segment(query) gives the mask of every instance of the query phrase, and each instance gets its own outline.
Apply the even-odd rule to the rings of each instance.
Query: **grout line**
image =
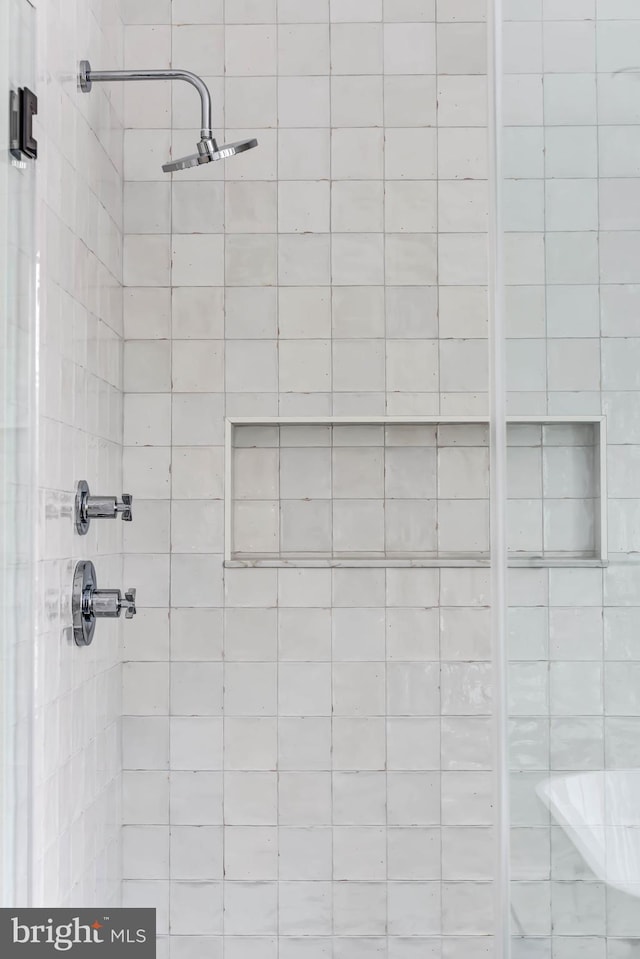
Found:
[[[225,697],[227,686],[226,651],[227,639],[227,619],[226,586],[228,573],[223,563],[222,577],[221,662],[222,680],[221,732],[221,760],[220,764],[221,798],[221,878],[220,882],[221,914],[221,944],[223,948],[226,937],[226,875],[227,853],[226,800],[226,720]],[[227,320],[226,249],[227,227],[226,217],[227,209],[227,171],[225,166],[222,172],[222,221],[223,225],[222,260],[223,305],[222,344],[222,373],[223,381],[221,385],[222,407],[221,414],[224,426],[226,421],[227,403],[226,380],[227,362]],[[226,93],[226,2],[222,1],[222,80],[221,84],[222,108],[221,122],[226,135],[227,126]],[[229,455],[229,462],[224,462],[223,474],[226,481],[233,477],[233,440],[235,429],[230,423],[225,429],[223,458]],[[224,489],[225,503],[229,496],[229,509],[233,511],[233,502],[230,498],[233,491]],[[224,542],[224,549],[231,555],[232,543]],[[232,513],[228,531],[233,529]],[[230,439],[227,444],[227,429]]]
[[[168,656],[169,661],[168,674],[169,689],[168,694],[169,709],[168,724],[168,761],[169,803],[168,828],[169,838],[168,861],[168,897],[169,905],[167,925],[167,935],[171,936],[172,876],[172,845],[171,840],[173,831],[171,794],[172,774],[172,758],[171,740],[172,718],[171,676],[173,665],[173,642],[172,587],[171,568],[173,533],[173,482],[172,484],[174,449],[173,422],[173,404],[174,400],[173,383],[173,254],[173,214],[174,174],[169,174],[170,199],[169,268],[169,361],[170,379],[169,384],[170,408],[169,491],[169,515],[168,519],[169,529],[169,567],[168,571],[169,583],[168,612],[169,645]],[[173,90],[170,90],[169,121],[170,143],[173,136]],[[169,27],[170,35],[170,63],[173,64],[173,47],[174,27],[172,22]]]
[[[281,413],[280,348],[280,225],[279,216],[280,176],[279,153],[279,120],[280,116],[279,89],[280,66],[279,57],[279,0],[275,0],[275,72],[276,114],[275,137],[275,231],[275,263],[276,355],[275,359],[276,367],[277,409]],[[280,608],[279,596],[280,571],[276,569],[276,635],[275,666],[276,696],[275,708],[276,738],[276,762],[275,776],[276,804],[275,825],[277,866],[275,887],[276,903],[276,914],[275,921],[278,953],[281,934],[280,859],[280,781],[279,756],[280,734]],[[278,460],[277,480],[278,524],[278,547],[282,542],[282,459],[281,430],[278,426],[277,456]]]
[[[386,222],[387,200],[387,173],[385,67],[384,63],[385,47],[385,28],[387,9],[387,0],[382,0],[382,127],[382,253],[383,286],[382,291],[383,304],[384,394],[384,412],[389,413],[388,373],[387,346],[388,341],[387,284],[387,226]],[[384,569],[384,661],[381,665],[384,679],[384,732],[385,832],[385,875],[387,880],[385,900],[385,952],[389,957],[389,835],[389,796],[388,723],[389,718],[388,701],[388,633],[387,629],[388,613],[387,605],[388,572]],[[387,551],[387,429],[383,425],[382,430],[381,446],[383,474],[382,479],[382,493],[383,549]]]
[[[598,320],[599,371],[599,413],[603,415],[603,375],[602,352],[603,339],[602,320],[602,296],[600,194],[601,177],[600,158],[600,115],[599,111],[598,34],[599,16],[596,8],[595,19],[595,62],[594,66],[595,100],[596,168],[596,178],[598,229],[596,236]],[[601,557],[608,548],[608,543],[598,542],[602,538],[602,513],[608,513],[607,488],[603,489],[602,474],[606,477],[608,453],[606,445],[606,426],[601,422],[597,438],[599,455],[598,466],[602,461],[604,455],[604,470],[599,469],[596,474],[599,506],[599,514],[594,518],[600,527],[599,532],[594,528],[594,539]],[[602,717],[601,727],[603,768],[607,770],[607,748],[606,725],[607,707],[606,684],[606,658],[604,625],[605,609],[605,575],[603,570],[601,574],[602,603],[601,608],[601,641],[602,645],[601,676]],[[605,936],[609,935],[609,920],[612,897],[609,885],[605,883],[604,892]],[[594,425],[593,429],[594,447],[594,454],[596,450],[596,430]],[[607,794],[605,789],[605,817],[606,813]],[[594,470],[596,464],[594,455]],[[608,525],[604,523],[605,531]]]
[[[328,33],[329,63],[328,67],[329,99],[328,155],[329,169],[329,233],[328,237],[329,249],[329,284],[328,289],[329,309],[330,367],[329,371],[330,409],[333,416],[335,411],[334,370],[335,358],[334,317],[333,254],[334,212],[333,196],[334,192],[333,167],[333,89],[332,48],[332,20],[330,6],[331,0],[327,0],[329,6],[328,15]],[[334,530],[335,526],[335,499],[334,490],[335,482],[334,471],[335,443],[334,429],[331,425],[329,450],[330,460],[330,521],[331,525],[330,534],[331,552],[334,556],[335,546]],[[333,771],[331,778],[332,800],[332,858],[333,856]],[[332,595],[332,612],[331,616],[333,629],[333,592]],[[333,663],[333,635],[332,637],[331,654]],[[332,667],[332,702],[333,700],[333,665]],[[332,881],[333,879],[333,857],[332,859]],[[331,576],[333,584],[333,574]]]
[[[442,342],[440,336],[440,221],[439,185],[440,181],[439,144],[439,119],[438,44],[439,0],[434,0],[435,12],[434,33],[436,114],[435,119],[435,187],[436,271],[436,313],[438,392],[438,413],[442,412],[441,369],[441,360]],[[443,933],[444,921],[442,859],[443,846],[442,801],[442,768],[443,764],[442,743],[442,654],[440,632],[440,624],[442,604],[442,576],[438,571],[438,714],[438,767],[440,806],[438,841],[439,865],[439,890],[440,896],[439,925],[440,937]],[[435,494],[435,527],[434,548],[438,554],[440,550],[440,427],[435,425],[435,460],[434,464],[436,489]]]
[[[439,5],[438,0],[434,0],[435,10],[434,35],[435,55],[435,87],[436,105],[435,128],[435,151],[436,173],[435,183],[436,275],[436,307],[437,337],[438,347],[437,351],[438,389],[438,412],[441,413],[442,405],[441,382],[441,356],[440,321],[440,279],[439,270],[440,258],[439,254],[440,234],[439,230],[440,226],[439,218],[440,214],[439,193],[440,176],[439,155],[439,104],[438,91],[439,87],[438,74],[438,45],[437,41]],[[436,424],[435,431],[435,461],[434,465],[436,486],[435,495],[435,527],[434,548],[438,555],[440,551],[440,472],[439,468],[440,454],[440,428]]]
[[[382,215],[383,272],[382,281],[383,318],[384,382],[384,410],[387,415],[389,411],[388,370],[388,338],[387,257],[387,231],[386,226],[387,192],[386,103],[384,58],[386,46],[385,35],[385,28],[387,9],[385,0],[381,0],[382,4],[382,133]],[[382,453],[383,485],[382,492],[383,550],[387,552],[387,430],[383,426],[382,435]],[[387,863],[388,861],[388,841],[387,843]],[[386,629],[386,613],[385,615],[385,631]],[[386,588],[386,573],[385,575],[385,590]]]
[[[543,178],[542,183],[543,189],[542,206],[543,222],[544,290],[544,316],[545,410],[548,414],[550,403],[549,378],[549,326],[548,322],[549,302],[549,284],[547,280],[547,253],[548,249],[547,212],[548,155],[547,146],[547,130],[545,104],[545,83],[546,75],[544,67],[545,44],[544,37],[545,17],[542,12],[540,22],[540,29],[541,51],[542,120],[541,124],[543,143]],[[540,482],[541,514],[541,543],[543,555],[546,547],[545,500],[545,430],[543,425],[540,430]],[[550,628],[549,595],[549,577],[547,576],[547,631],[548,637]],[[548,681],[550,682],[550,664]]]

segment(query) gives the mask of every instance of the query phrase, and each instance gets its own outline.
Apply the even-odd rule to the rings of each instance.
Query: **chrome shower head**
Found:
[[[197,89],[201,102],[201,138],[197,145],[197,153],[164,164],[162,170],[169,173],[193,168],[206,163],[227,158],[243,152],[257,146],[258,142],[255,138],[228,144],[219,147],[213,137],[211,98],[208,88],[200,77],[188,71],[171,69],[149,70],[93,71],[88,60],[81,60],[79,67],[78,81],[81,92],[90,93],[93,82],[164,80],[180,79],[187,82]]]
[[[244,152],[259,145],[256,138],[223,145],[219,147],[214,139],[202,140],[198,143],[198,153],[194,154],[168,162],[162,166],[164,172],[171,173],[196,167],[214,161],[228,158]]]

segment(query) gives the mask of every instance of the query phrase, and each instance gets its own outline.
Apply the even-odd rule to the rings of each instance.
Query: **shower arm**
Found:
[[[213,140],[211,95],[207,86],[201,78],[195,74],[188,71],[171,69],[149,70],[94,71],[87,60],[80,63],[80,87],[83,92],[89,92],[93,82],[161,80],[182,80],[187,82],[197,89],[201,100],[201,137],[203,141]]]

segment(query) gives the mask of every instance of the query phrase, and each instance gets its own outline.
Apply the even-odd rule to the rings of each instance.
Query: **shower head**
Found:
[[[170,173],[193,168],[213,161],[225,159],[244,152],[259,145],[256,138],[223,145],[219,147],[214,139],[202,140],[198,143],[198,153],[167,162],[162,167],[164,172]]]
[[[213,137],[211,115],[211,97],[207,86],[200,77],[188,71],[171,69],[147,70],[93,71],[88,60],[84,60],[80,62],[78,82],[80,90],[86,93],[91,91],[93,82],[129,81],[179,79],[188,82],[197,89],[201,100],[201,138],[197,145],[197,153],[164,164],[162,170],[169,173],[193,168],[206,163],[231,157],[257,146],[258,142],[255,138],[228,144],[219,147]]]

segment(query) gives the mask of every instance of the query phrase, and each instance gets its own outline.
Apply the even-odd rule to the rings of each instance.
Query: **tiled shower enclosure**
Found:
[[[632,0],[414,0],[36,0],[39,157],[35,169],[1,168],[38,248],[38,301],[26,323],[37,349],[18,352],[2,326],[7,369],[2,409],[3,531],[3,579],[15,574],[20,536],[35,549],[20,555],[26,591],[33,590],[35,628],[25,626],[3,590],[3,674],[19,701],[26,760],[0,796],[27,866],[4,884],[32,905],[140,905],[158,909],[158,959],[640,959],[640,744],[640,330],[640,7]],[[88,56],[97,69],[187,69],[202,76],[211,89],[219,143],[257,136],[259,148],[225,161],[167,176],[160,164],[192,151],[199,102],[182,83],[97,84],[89,98],[76,89],[77,63]],[[102,582],[138,587],[138,615],[123,625],[101,623],[92,647],[80,650],[70,641],[70,581],[76,559],[93,558]],[[79,478],[100,492],[132,492],[135,521],[94,527],[83,542],[74,533],[71,504]],[[36,289],[7,244],[2,245],[13,290]],[[27,76],[0,60],[13,85]],[[2,722],[13,732],[17,712],[6,706]]]

